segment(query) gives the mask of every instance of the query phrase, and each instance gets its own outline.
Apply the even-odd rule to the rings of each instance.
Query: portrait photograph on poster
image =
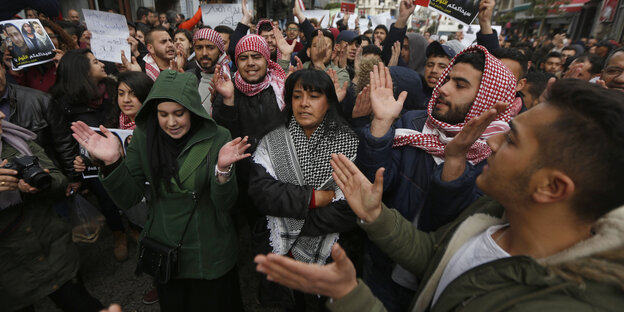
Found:
[[[0,27],[2,36],[12,57],[12,70],[20,70],[24,68],[52,61],[55,55],[55,48],[52,42],[44,28],[38,19],[24,19],[20,20],[9,20],[0,22]]]

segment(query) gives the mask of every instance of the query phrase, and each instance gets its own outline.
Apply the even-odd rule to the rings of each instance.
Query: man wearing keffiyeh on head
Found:
[[[391,80],[387,69],[374,70],[371,79],[371,101],[374,118],[370,125],[360,131],[357,165],[372,182],[379,167],[386,168],[384,175],[384,202],[397,209],[405,218],[413,222],[422,231],[432,231],[452,220],[473,201],[481,196],[481,192],[475,185],[475,181],[491,151],[485,141],[488,137],[506,131],[513,112],[517,112],[512,103],[515,93],[516,80],[511,72],[482,46],[472,46],[457,55],[442,74],[434,89],[426,111],[411,111],[399,116],[406,95],[401,95],[398,100],[394,100]],[[369,250],[372,259],[365,271],[370,271],[367,280],[373,291],[392,310],[405,310],[411,301],[412,295],[401,296],[407,300],[402,302],[398,295],[415,291],[417,282],[412,275],[398,266],[393,270],[394,264],[372,244]],[[495,107],[497,114],[490,113],[491,118],[484,118]]]
[[[210,86],[217,64],[225,74],[230,76],[229,65],[229,59],[226,53],[223,40],[219,33],[212,29],[205,27],[196,31],[193,37],[193,47],[195,54],[195,59],[188,64],[184,71],[194,73],[198,79],[199,84],[198,89],[203,106],[208,113],[212,115],[212,107]]]

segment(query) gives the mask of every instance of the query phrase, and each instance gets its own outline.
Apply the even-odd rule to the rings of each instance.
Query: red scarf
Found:
[[[143,60],[145,61],[145,72],[154,82],[157,79],[160,73],[160,69],[159,69],[158,65],[151,55],[152,54],[148,54],[144,56]]]
[[[127,115],[122,112],[119,117],[119,125],[120,129],[125,130],[133,130],[136,128],[136,124],[134,120],[133,122]]]
[[[483,161],[492,153],[486,142],[487,138],[500,133],[505,132],[509,129],[508,123],[518,110],[514,102],[516,81],[512,73],[497,59],[488,52],[486,48],[476,45],[467,48],[454,57],[440,77],[428,104],[428,118],[422,132],[409,129],[396,129],[393,147],[398,147],[407,145],[420,148],[432,155],[438,164],[444,161],[444,148],[462,129],[465,123],[493,107],[496,102],[502,101],[510,105],[497,116],[495,120],[489,125],[482,135],[470,148],[466,156],[467,160],[473,164]],[[439,94],[439,88],[448,81],[448,75],[452,69],[455,59],[460,55],[467,53],[485,53],[485,65],[477,95],[463,123],[452,125],[435,119],[431,114]]]
[[[255,84],[248,83],[241,77],[238,71],[235,74],[235,84],[237,89],[248,96],[254,96],[270,86],[273,88],[279,108],[283,111],[285,104],[283,97],[283,92],[286,75],[283,69],[276,63],[271,61],[269,48],[264,38],[258,35],[251,34],[243,37],[236,46],[235,51],[235,59],[238,60],[238,57],[242,52],[253,51],[260,53],[267,60],[267,72],[263,81]]]

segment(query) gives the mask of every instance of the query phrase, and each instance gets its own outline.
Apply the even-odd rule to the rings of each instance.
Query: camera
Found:
[[[23,180],[30,185],[40,190],[46,189],[51,185],[52,177],[40,167],[38,158],[35,156],[22,156],[13,158],[2,168],[16,170],[18,173],[16,177]]]

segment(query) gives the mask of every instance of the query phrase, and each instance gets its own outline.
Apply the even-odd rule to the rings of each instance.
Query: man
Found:
[[[184,71],[193,73],[197,76],[199,84],[198,88],[203,107],[212,116],[212,109],[210,83],[213,77],[216,65],[221,65],[221,69],[229,76],[229,62],[222,38],[218,32],[207,27],[203,27],[196,31],[193,37],[193,47],[195,54],[194,60],[188,63]]]
[[[78,11],[73,9],[70,9],[68,12],[68,17],[69,21],[73,22],[74,24],[79,25],[80,23],[80,15]]]
[[[599,77],[603,66],[603,59],[597,55],[591,54],[586,54],[578,57],[571,62],[567,72],[564,73],[563,78],[568,78],[579,79],[587,81],[590,81],[595,78]]]
[[[525,85],[522,90],[523,100],[524,104],[527,109],[530,109],[536,106],[540,101],[540,96],[546,88],[550,78],[556,78],[554,75],[547,73],[537,71],[526,73],[524,78],[526,81]]]
[[[571,46],[567,46],[563,48],[561,52],[562,58],[562,63],[565,63],[568,58],[573,58],[576,56],[577,52],[575,48]]]
[[[345,50],[341,53],[345,53],[347,62],[345,67],[349,74],[349,78],[352,79],[355,75],[355,71],[354,66],[357,50],[361,44],[361,40],[358,35],[354,32],[349,30],[344,30],[339,33],[336,39],[336,49]]]
[[[544,59],[544,60],[540,65],[540,67],[544,72],[549,73],[554,75],[558,75],[560,73],[562,66],[562,58],[560,53],[556,52],[551,52],[547,54],[547,55]]]
[[[376,27],[375,28],[373,34],[373,43],[376,45],[381,46],[385,40],[388,33],[388,30],[386,26],[381,24]]]
[[[260,139],[270,130],[281,121],[282,111],[285,105],[282,95],[286,75],[282,68],[271,60],[269,47],[263,37],[256,35],[247,35],[240,40],[236,46],[235,53],[235,60],[238,70],[234,76],[234,81],[229,80],[229,75],[223,73],[220,67],[215,69],[215,76],[213,77],[214,89],[218,94],[213,105],[213,118],[221,125],[229,129],[232,134],[240,137],[249,136],[248,141],[251,145],[250,154],[254,151]]]
[[[13,52],[11,53],[15,56],[22,55],[26,55],[31,53],[31,50],[27,44],[21,32],[18,27],[11,23],[7,23],[5,26],[5,31],[7,34],[9,39],[11,40]]]
[[[309,60],[302,64],[304,68],[314,68],[320,70],[328,71],[330,68],[336,72],[339,81],[339,85],[341,86],[350,80],[349,72],[344,68],[342,68],[332,62],[332,51],[334,47],[334,35],[328,30],[316,30],[312,35],[308,47],[304,50]]]
[[[137,29],[145,28],[147,29],[151,29],[151,25],[148,20],[148,18],[150,11],[151,10],[147,8],[142,6],[138,8],[137,9],[136,14],[136,18],[135,22]]]
[[[294,21],[295,20],[291,20],[286,23],[286,39],[289,45],[296,41],[295,47],[293,52],[299,52],[302,48],[303,50],[303,46],[304,45],[299,42],[299,35],[300,31],[299,24]]]
[[[601,80],[604,81],[606,88],[618,90],[624,92],[624,48],[618,48],[606,59],[605,66],[601,73]]]
[[[602,40],[596,44],[595,53],[597,55],[604,58],[608,56],[615,48],[615,45],[613,44],[608,40]]]
[[[164,12],[162,12],[158,14],[158,18],[160,25],[164,25],[162,24],[167,23],[167,14]]]
[[[223,42],[223,46],[226,52],[227,50],[228,52],[230,42],[230,38],[233,32],[233,31],[230,27],[223,25],[219,25],[214,28],[215,31],[218,32],[221,37]]]
[[[78,188],[77,182],[81,179],[80,174],[75,172],[73,166],[74,157],[78,154],[78,145],[72,137],[67,125],[67,120],[60,110],[52,108],[50,96],[43,92],[11,83],[7,83],[5,65],[0,65],[0,110],[5,114],[6,120],[34,132],[37,136],[36,143],[43,147],[46,153],[70,180],[71,184],[68,188]]]
[[[423,92],[425,96],[425,101],[428,102],[434,89],[438,82],[439,78],[450,62],[450,61],[456,54],[453,49],[445,45],[441,45],[438,41],[432,41],[427,47],[425,52],[426,58],[424,72],[423,76],[421,80],[424,81],[423,86]]]
[[[498,48],[492,54],[503,63],[513,74],[516,81],[516,96],[514,102],[509,105],[512,107],[512,115],[514,116],[522,112],[526,111],[526,107],[523,101],[522,91],[525,86],[526,82],[525,76],[528,69],[528,60],[524,54],[519,49],[513,48]]]
[[[582,81],[564,79],[553,84],[544,103],[514,119],[509,132],[491,137],[487,142],[492,150],[487,167],[475,182],[491,198],[484,198],[471,205],[459,218],[433,233],[419,232],[394,211],[381,204],[383,169],[379,170],[372,185],[343,156],[333,157],[336,181],[343,191],[350,206],[362,220],[359,224],[380,248],[423,280],[410,311],[497,311],[516,310],[535,311],[592,310],[619,311],[624,304],[621,287],[622,277],[614,274],[622,260],[623,233],[624,201],[620,186],[624,184],[624,168],[621,160],[624,156],[624,95]],[[304,264],[277,255],[257,256],[258,270],[268,274],[271,280],[308,292],[329,296],[334,300],[327,305],[333,311],[381,311],[385,309],[361,281],[357,281],[353,267],[341,248],[335,245],[332,256],[336,263],[323,267]],[[573,159],[565,156],[575,154]]]
[[[155,81],[162,70],[169,69],[173,60],[176,58],[176,50],[171,37],[168,31],[162,27],[159,26],[154,28],[147,33],[145,37],[146,46],[149,53],[143,58],[145,65],[144,69],[146,74]]]
[[[157,14],[154,10],[150,9],[147,17],[148,23],[152,26],[150,27],[155,27],[160,26],[159,18]]]
[[[515,95],[516,80],[510,71],[482,46],[473,46],[458,54],[442,73],[429,101],[426,111],[407,111],[397,121],[403,105],[400,95],[397,102],[384,100],[379,91],[370,93],[373,115],[372,123],[359,131],[360,141],[358,149],[357,165],[372,181],[379,166],[386,168],[384,176],[384,201],[398,210],[408,220],[424,231],[433,231],[450,221],[471,202],[480,196],[480,191],[462,192],[464,186],[474,180],[483,167],[490,151],[484,142],[488,137],[507,128],[507,122],[511,117],[511,107],[507,107],[488,128],[486,132],[459,148],[448,143],[472,119],[492,108],[498,102],[511,103]],[[407,308],[418,283],[412,274],[399,267],[393,270],[395,264],[375,247],[370,244],[371,263],[365,267],[365,276],[373,291],[393,311],[403,311]],[[444,171],[443,179],[435,179],[434,172]],[[371,80],[371,88],[375,83]]]
[[[25,8],[24,10],[26,18],[29,19],[36,19],[38,18],[38,14],[36,10],[31,8]]]
[[[279,51],[277,48],[277,41],[275,36],[273,32],[274,24],[269,20],[261,20],[257,23],[258,35],[264,38],[268,45],[270,50],[271,60],[275,63],[280,58]]]

